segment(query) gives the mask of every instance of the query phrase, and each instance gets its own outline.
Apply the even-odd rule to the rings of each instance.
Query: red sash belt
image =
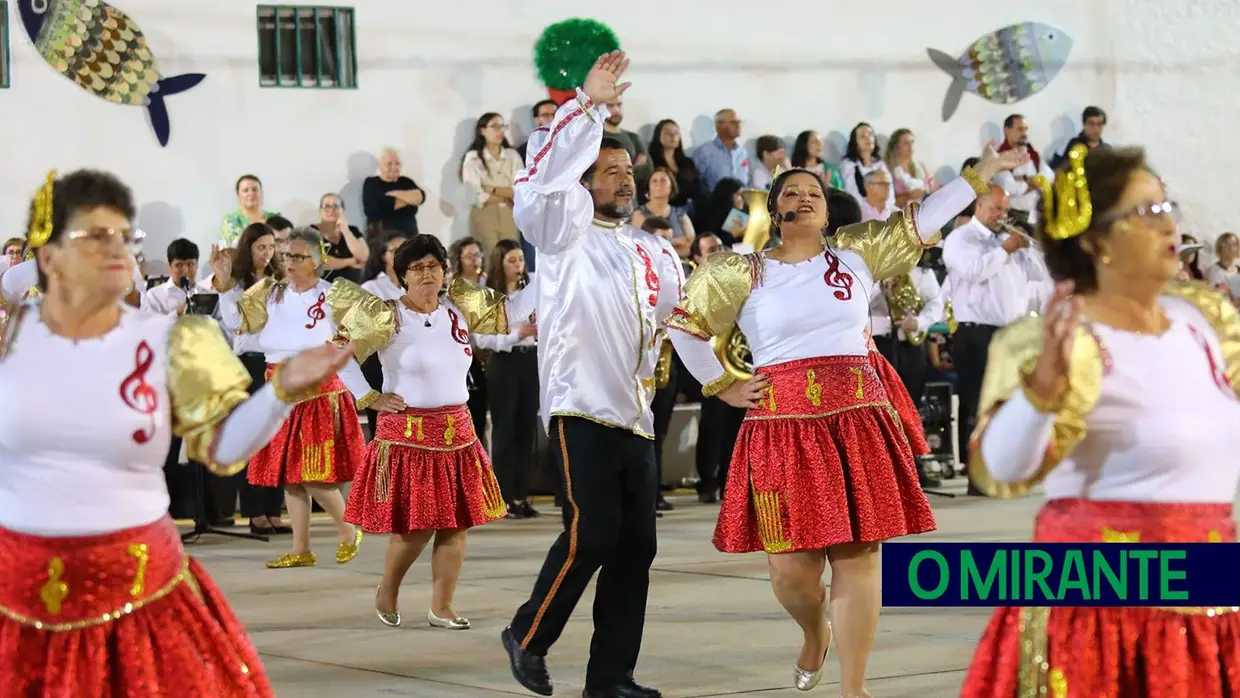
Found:
[[[166,518],[148,525],[96,536],[68,537],[41,537],[0,529],[0,615],[22,624],[49,631],[67,631],[105,624],[167,595],[188,578],[187,560],[174,522]]]
[[[345,392],[347,388],[337,374],[333,374],[327,381],[323,383],[313,395],[309,395],[301,399],[300,402],[304,402],[322,396]],[[278,365],[268,364],[265,376],[267,381],[270,381]]]
[[[1189,543],[1222,542],[1236,542],[1236,530],[1230,503],[1167,503],[1124,501],[1100,501],[1071,498],[1052,500],[1045,503],[1037,516],[1034,537],[1037,541],[1048,542]]]
[[[455,451],[472,445],[476,440],[472,418],[467,406],[458,405],[435,408],[407,408],[403,413],[380,413],[377,420],[375,434],[376,439],[421,449],[441,451]]]
[[[889,405],[888,396],[877,373],[866,356],[834,356],[793,361],[759,368],[756,373],[767,376],[771,383],[759,407],[748,411],[746,420],[804,418],[823,417],[862,407],[876,407]]]

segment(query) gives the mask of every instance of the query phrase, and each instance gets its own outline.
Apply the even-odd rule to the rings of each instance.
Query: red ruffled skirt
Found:
[[[840,356],[793,361],[757,369],[772,385],[760,408],[749,410],[739,433],[713,543],[719,551],[740,553],[764,550],[769,553],[818,549],[849,542],[874,542],[935,529],[935,522],[919,480],[908,440],[881,380],[868,358],[863,356]]]
[[[1175,609],[1104,607],[1100,608],[999,608],[994,614],[975,653],[961,695],[966,698],[1010,698],[1027,696],[1109,698],[1215,698],[1240,695],[1240,609]],[[1236,532],[1229,504],[1182,504],[1066,499],[1047,501],[1037,517],[1034,539],[1040,542],[1236,542]]]
[[[871,339],[871,347],[868,358],[871,365],[877,373],[900,420],[914,456],[929,455],[930,449],[925,437],[925,430],[915,403],[893,365],[875,348]]]
[[[502,518],[507,510],[487,454],[475,434],[471,414],[465,405],[430,409],[409,408],[403,413],[383,413],[378,416],[374,439],[368,447],[368,456],[351,488],[344,520],[361,526],[364,532],[408,534],[415,531],[465,529]]]
[[[298,403],[272,440],[251,458],[248,465],[248,481],[256,485],[272,487],[303,484],[337,484],[351,482],[365,455],[365,439],[358,420],[355,401],[338,376],[334,376],[321,387],[315,396]],[[266,377],[270,380],[275,366],[269,366]]]
[[[182,698],[188,696],[220,698],[263,698],[274,695],[254,647],[222,595],[199,565],[185,554],[173,521],[162,519],[151,524],[104,535],[76,537],[40,537],[0,529],[0,695],[49,698]]]

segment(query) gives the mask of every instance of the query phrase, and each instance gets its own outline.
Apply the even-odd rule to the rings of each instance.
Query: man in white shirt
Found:
[[[959,434],[962,457],[967,460],[967,442],[975,420],[990,341],[996,331],[1029,313],[1038,311],[1048,299],[1053,286],[1039,252],[1030,248],[1030,241],[1022,235],[1001,232],[1000,224],[1007,216],[1010,199],[1002,188],[993,184],[990,195],[978,200],[973,218],[950,233],[944,241],[943,258],[951,285],[953,310],[959,326],[953,338],[952,354],[957,371],[960,402]],[[970,494],[982,494],[970,483]]]
[[[141,309],[161,314],[183,314],[187,308],[187,289],[195,289],[200,252],[198,246],[188,239],[178,238],[168,245],[167,254],[170,277],[166,282],[148,290],[142,299]]]
[[[909,280],[923,303],[920,312],[893,318],[887,297],[902,280],[898,278],[881,282],[871,301],[871,335],[879,351],[895,368],[915,404],[919,403],[924,391],[929,365],[925,343],[914,344],[909,339],[920,333],[924,334],[935,324],[945,318],[945,299],[933,271],[919,265],[910,271]]]
[[[1054,180],[1054,172],[1035,149],[1028,143],[1028,127],[1023,115],[1013,114],[1004,119],[1004,142],[998,150],[1002,152],[1009,150],[1023,150],[1029,154],[1031,160],[1009,171],[1003,171],[994,177],[993,182],[1003,188],[1011,198],[1010,207],[1025,214],[1030,223],[1037,222],[1041,194],[1034,182],[1037,176],[1045,177],[1049,182]]]
[[[553,694],[545,659],[596,571],[598,575],[594,606],[594,627],[583,698],[660,698],[660,692],[638,685],[633,678],[644,628],[650,569],[657,547],[655,520],[658,485],[653,443],[654,346],[661,323],[675,308],[684,277],[671,243],[625,223],[633,211],[636,189],[631,158],[620,142],[603,137],[607,103],[619,98],[629,84],[617,84],[629,61],[618,51],[600,57],[573,98],[560,107],[552,123],[532,136],[525,165],[514,181],[514,219],[538,253],[537,310],[541,404],[554,455],[561,468],[565,486],[564,531],[551,546],[531,595],[501,634],[514,679],[539,696]]]

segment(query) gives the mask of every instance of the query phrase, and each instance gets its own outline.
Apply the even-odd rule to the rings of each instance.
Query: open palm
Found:
[[[353,345],[337,346],[332,343],[302,351],[286,363],[280,374],[280,388],[285,394],[298,395],[317,388],[339,371],[341,367],[351,359],[353,352]]]
[[[629,66],[629,61],[624,52],[616,50],[600,56],[587,75],[582,86],[582,91],[596,104],[603,104],[613,100],[623,94],[631,84],[618,82]]]

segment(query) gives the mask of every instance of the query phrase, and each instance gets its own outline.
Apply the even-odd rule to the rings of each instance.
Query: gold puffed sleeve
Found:
[[[1240,314],[1232,303],[1223,295],[1202,282],[1191,281],[1187,282],[1171,282],[1164,290],[1165,294],[1185,300],[1197,308],[1202,314],[1216,334],[1222,350],[1226,376],[1233,390],[1240,398]]]
[[[257,334],[264,328],[268,320],[267,302],[277,283],[273,277],[264,277],[244,292],[238,302],[238,308],[241,319],[239,334]]]
[[[934,246],[942,238],[937,232],[933,240],[925,242],[921,239],[916,222],[920,203],[913,202],[887,219],[866,221],[842,227],[835,234],[833,243],[836,248],[854,251],[862,257],[875,281],[880,281],[908,273],[918,264],[926,247]]]
[[[1025,495],[1074,450],[1086,435],[1086,419],[1099,398],[1103,373],[1103,364],[1097,340],[1085,325],[1076,328],[1070,367],[1063,399],[1056,412],[1051,439],[1040,466],[1032,476],[1020,482],[999,482],[993,478],[981,455],[980,442],[991,418],[1003,403],[1024,386],[1024,375],[1032,369],[1041,351],[1044,339],[1043,317],[1027,316],[997,332],[990,344],[979,404],[978,421],[969,444],[969,473],[972,480],[983,492],[992,497],[1013,498]]]
[[[463,312],[470,332],[477,334],[502,335],[510,332],[507,310],[507,299],[505,295],[493,289],[473,283],[459,276],[451,281],[447,293],[449,300]]]
[[[727,334],[733,329],[742,307],[754,287],[761,262],[749,256],[723,250],[710,256],[691,273],[685,284],[682,297],[664,324],[668,328],[684,332],[704,340]]]
[[[251,380],[247,370],[233,352],[218,324],[208,316],[184,315],[175,321],[169,336],[168,390],[171,398],[173,434],[184,439],[189,459],[206,465],[213,473],[223,476],[233,475],[246,466],[245,462],[227,464],[215,463],[211,457],[212,448],[219,429],[234,408],[248,398],[248,390]]]
[[[385,302],[349,280],[339,279],[333,283],[327,295],[326,301],[337,329],[338,337],[353,344],[355,357],[362,363],[370,356],[388,345],[397,331],[397,310],[394,302]]]

